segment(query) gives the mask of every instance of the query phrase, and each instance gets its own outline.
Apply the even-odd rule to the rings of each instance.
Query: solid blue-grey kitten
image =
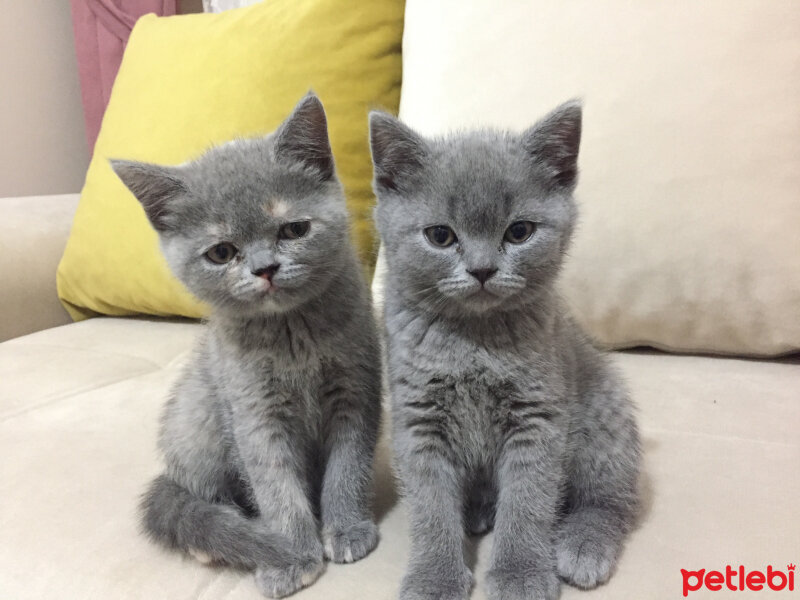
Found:
[[[173,168],[126,161],[111,161],[117,174],[143,205],[172,271],[196,296],[211,306],[211,315],[190,363],[176,385],[164,412],[160,440],[167,471],[153,482],[142,503],[144,529],[156,541],[200,558],[256,570],[256,583],[270,597],[283,597],[312,582],[322,570],[324,556],[339,563],[363,558],[378,542],[371,510],[372,459],[380,422],[380,352],[367,289],[349,240],[348,217],[329,144],[325,114],[319,99],[310,93],[276,132],[262,139],[238,140],[215,148],[196,160]]]
[[[464,531],[477,535],[495,528],[487,588],[490,600],[554,599],[559,596],[559,578],[586,589],[608,580],[637,512],[640,445],[631,402],[615,371],[572,321],[553,288],[577,217],[574,199],[581,128],[581,105],[571,101],[520,135],[485,131],[428,140],[385,113],[371,114],[371,139],[378,204],[376,218],[387,260],[385,315],[395,454],[408,506],[412,543],[410,563],[399,594],[402,600],[442,599],[461,600],[468,596],[472,578],[461,551]]]

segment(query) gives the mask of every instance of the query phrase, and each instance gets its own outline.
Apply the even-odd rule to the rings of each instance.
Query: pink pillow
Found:
[[[177,0],[71,0],[74,34],[80,76],[88,145],[92,152],[101,122],[131,29],[140,16],[149,13],[165,16],[176,14]]]

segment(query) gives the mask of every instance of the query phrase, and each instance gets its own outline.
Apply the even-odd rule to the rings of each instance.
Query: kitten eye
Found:
[[[282,226],[279,232],[279,239],[296,239],[306,235],[310,228],[310,221],[298,221],[289,223]]]
[[[214,246],[205,253],[205,256],[212,262],[219,264],[224,264],[230,262],[235,257],[238,252],[237,248],[231,244],[226,242],[224,242]]]
[[[448,247],[457,241],[457,237],[451,228],[443,225],[430,226],[423,231],[428,240],[435,246],[443,248]]]
[[[505,241],[515,244],[519,244],[529,239],[536,229],[536,224],[530,221],[518,221],[511,224],[507,229],[504,235]]]

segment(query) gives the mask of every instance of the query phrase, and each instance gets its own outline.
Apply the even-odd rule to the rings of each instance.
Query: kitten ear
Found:
[[[113,160],[109,161],[113,170],[126,186],[141,203],[150,222],[156,231],[165,231],[170,229],[169,218],[169,205],[172,199],[186,192],[186,188],[176,168],[166,167],[147,163],[124,160]]]
[[[292,113],[277,130],[274,149],[276,156],[280,159],[285,159],[297,162],[318,172],[320,177],[321,181],[327,181],[334,177],[334,160],[329,141],[326,116],[322,103],[316,95],[310,91],[297,105]]]
[[[414,175],[423,165],[424,158],[427,154],[427,148],[424,139],[410,128],[388,113],[373,111],[369,116],[371,153],[374,167],[374,184],[377,190],[406,192],[412,184]]]
[[[576,99],[562,104],[522,134],[523,146],[531,159],[536,165],[544,168],[550,175],[554,184],[559,187],[572,189],[577,182],[578,168],[577,163],[581,136],[582,114],[582,106],[580,101]]]

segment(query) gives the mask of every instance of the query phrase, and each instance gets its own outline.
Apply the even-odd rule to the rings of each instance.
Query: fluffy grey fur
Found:
[[[462,552],[462,534],[495,531],[487,588],[491,600],[553,599],[559,597],[560,579],[588,589],[609,579],[636,514],[640,445],[631,402],[617,374],[569,317],[553,287],[577,216],[573,199],[581,126],[581,106],[573,101],[562,106],[521,135],[485,131],[432,140],[424,138],[385,113],[371,114],[371,138],[378,203],[375,216],[387,257],[385,313],[395,453],[408,505],[412,542],[411,560],[399,594],[402,600],[442,599],[459,600],[468,597],[472,579]],[[439,247],[424,232],[434,226],[447,226]]]
[[[371,510],[372,459],[380,422],[380,354],[369,296],[348,237],[348,218],[341,186],[336,178],[323,107],[310,93],[275,133],[262,139],[240,140],[213,149],[197,160],[174,168],[116,160],[112,168],[140,201],[158,234],[172,272],[198,297],[212,306],[212,313],[190,364],[176,386],[164,412],[160,440],[167,471],[152,483],[142,502],[143,527],[154,540],[202,559],[256,570],[256,583],[266,596],[283,597],[314,581],[323,568],[323,556],[336,562],[352,562],[365,556],[378,542]]]

